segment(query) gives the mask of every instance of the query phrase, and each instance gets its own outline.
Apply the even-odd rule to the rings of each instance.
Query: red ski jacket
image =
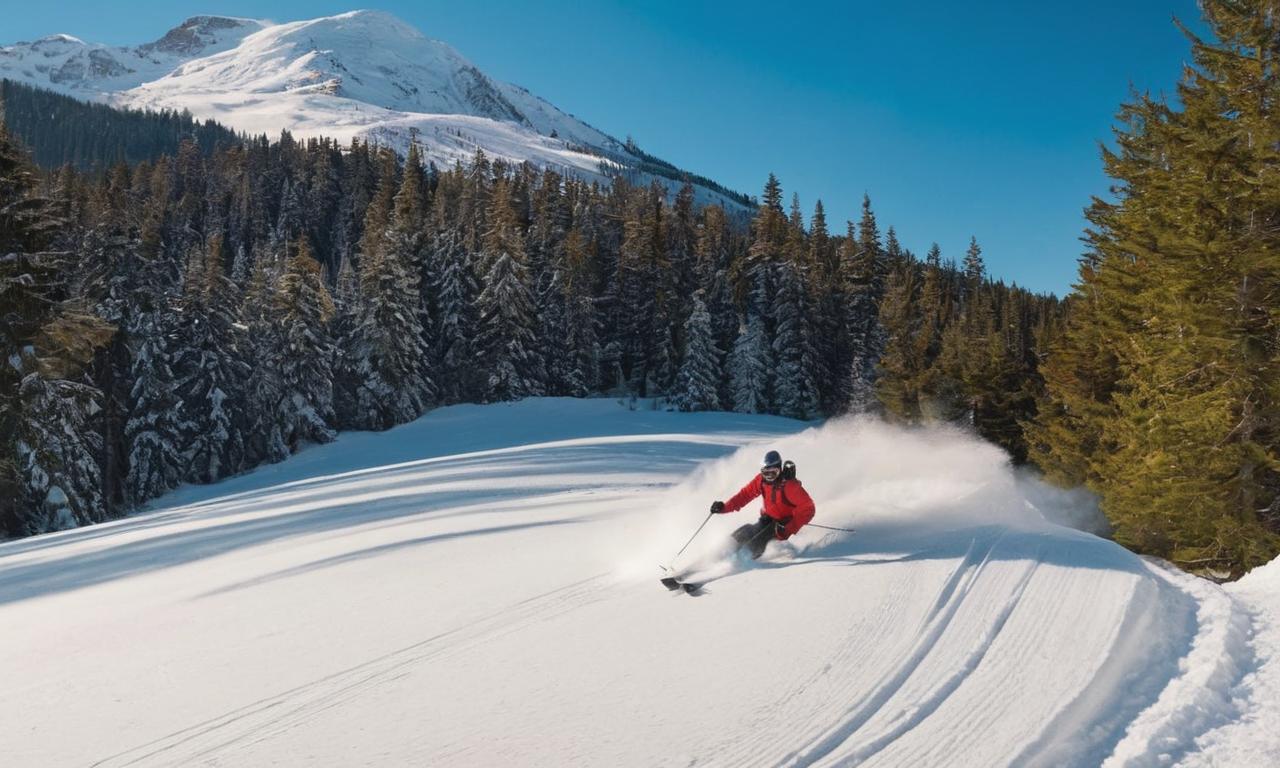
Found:
[[[767,483],[758,473],[755,478],[746,485],[736,494],[725,502],[725,513],[736,512],[757,497],[763,496],[764,514],[777,520],[791,518],[791,522],[777,535],[778,539],[785,540],[811,521],[816,511],[814,502],[798,480],[792,479],[781,481],[777,483]]]

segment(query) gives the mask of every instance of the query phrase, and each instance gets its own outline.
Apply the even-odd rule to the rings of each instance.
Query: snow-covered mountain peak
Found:
[[[0,77],[6,78],[90,100],[113,100],[115,95],[167,74],[183,61],[220,52],[236,46],[248,35],[269,26],[269,22],[218,16],[197,16],[170,30],[158,40],[134,47],[110,46],[86,42],[68,34],[55,34],[30,42],[20,42],[0,47]]]
[[[302,22],[311,24],[338,23],[355,26],[363,25],[371,29],[375,28],[381,33],[394,33],[409,38],[426,39],[420,31],[389,12],[373,9],[358,9],[328,17],[324,17],[307,22]]]
[[[188,110],[199,119],[212,119],[247,133],[274,135],[287,129],[300,138],[324,135],[342,142],[362,136],[404,151],[412,140],[418,142],[426,159],[444,167],[470,158],[480,149],[492,158],[516,164],[524,162],[601,181],[623,173],[636,183],[646,184],[655,177],[641,166],[645,161],[613,138],[518,86],[494,80],[447,43],[430,38],[394,15],[377,10],[356,10],[336,15],[283,23],[213,15],[193,16],[152,42],[134,47],[111,47],[57,35],[34,42],[0,46],[0,76],[88,100],[140,108]],[[709,185],[698,192],[699,200],[735,203]],[[658,172],[669,189],[681,184],[673,168]]]
[[[43,37],[31,44],[33,48],[44,49],[54,46],[64,45],[81,46],[85,45],[84,41],[70,35],[62,33],[58,33]]]
[[[136,49],[143,54],[168,54],[185,57],[209,54],[237,44],[247,35],[271,25],[268,21],[222,16],[201,15],[189,18],[180,25],[170,30],[158,40],[140,46]]]
[[[458,114],[512,122],[532,127],[532,122],[503,94],[503,89],[447,44],[431,39],[388,13],[377,11],[356,11],[335,16],[268,26],[221,53],[188,61],[159,81],[143,85],[151,98],[182,99],[191,92],[287,93],[296,92],[328,94],[395,111],[432,114]]]

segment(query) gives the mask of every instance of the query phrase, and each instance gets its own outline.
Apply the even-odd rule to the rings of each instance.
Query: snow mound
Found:
[[[1232,690],[1229,701],[1217,702],[1219,709],[1235,713],[1236,717],[1196,739],[1197,751],[1187,756],[1179,765],[1209,768],[1216,766],[1249,766],[1280,765],[1280,558],[1246,575],[1239,582],[1227,586],[1227,592],[1246,606],[1252,621],[1252,630],[1249,634],[1247,651],[1240,672],[1244,675]]]
[[[7,763],[29,766],[351,765],[1047,766],[1264,765],[1276,763],[1277,563],[1226,589],[1141,559],[1110,542],[1051,522],[1042,500],[1065,501],[1014,470],[1000,452],[954,430],[901,430],[863,419],[814,426],[772,417],[631,410],[611,400],[536,399],[513,404],[447,407],[385,433],[349,433],[283,462],[212,486],[179,489],[142,516],[0,545],[0,622],[24,631],[0,633],[0,655],[25,660],[0,672],[0,733]],[[658,569],[705,519],[708,504],[744,484],[769,446],[797,461],[801,478],[819,504],[815,523],[856,529],[855,534],[807,528],[757,561],[733,560],[697,597],[663,590]],[[753,513],[712,519],[696,541],[710,549]]]

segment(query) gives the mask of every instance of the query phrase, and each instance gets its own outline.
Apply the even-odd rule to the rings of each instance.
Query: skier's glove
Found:
[[[791,516],[786,518],[780,519],[775,521],[776,528],[775,529],[775,534],[777,538],[785,540],[788,536],[785,532],[787,527],[791,524],[792,520]]]
[[[723,501],[717,501],[712,502],[710,509],[711,514],[719,514],[724,513],[725,509],[725,505]]]

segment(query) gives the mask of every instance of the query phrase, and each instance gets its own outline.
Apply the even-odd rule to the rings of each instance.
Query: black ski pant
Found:
[[[777,522],[771,517],[762,514],[756,523],[744,525],[735,530],[732,537],[740,549],[744,547],[748,548],[753,559],[758,559],[763,553],[769,541],[775,538]]]

